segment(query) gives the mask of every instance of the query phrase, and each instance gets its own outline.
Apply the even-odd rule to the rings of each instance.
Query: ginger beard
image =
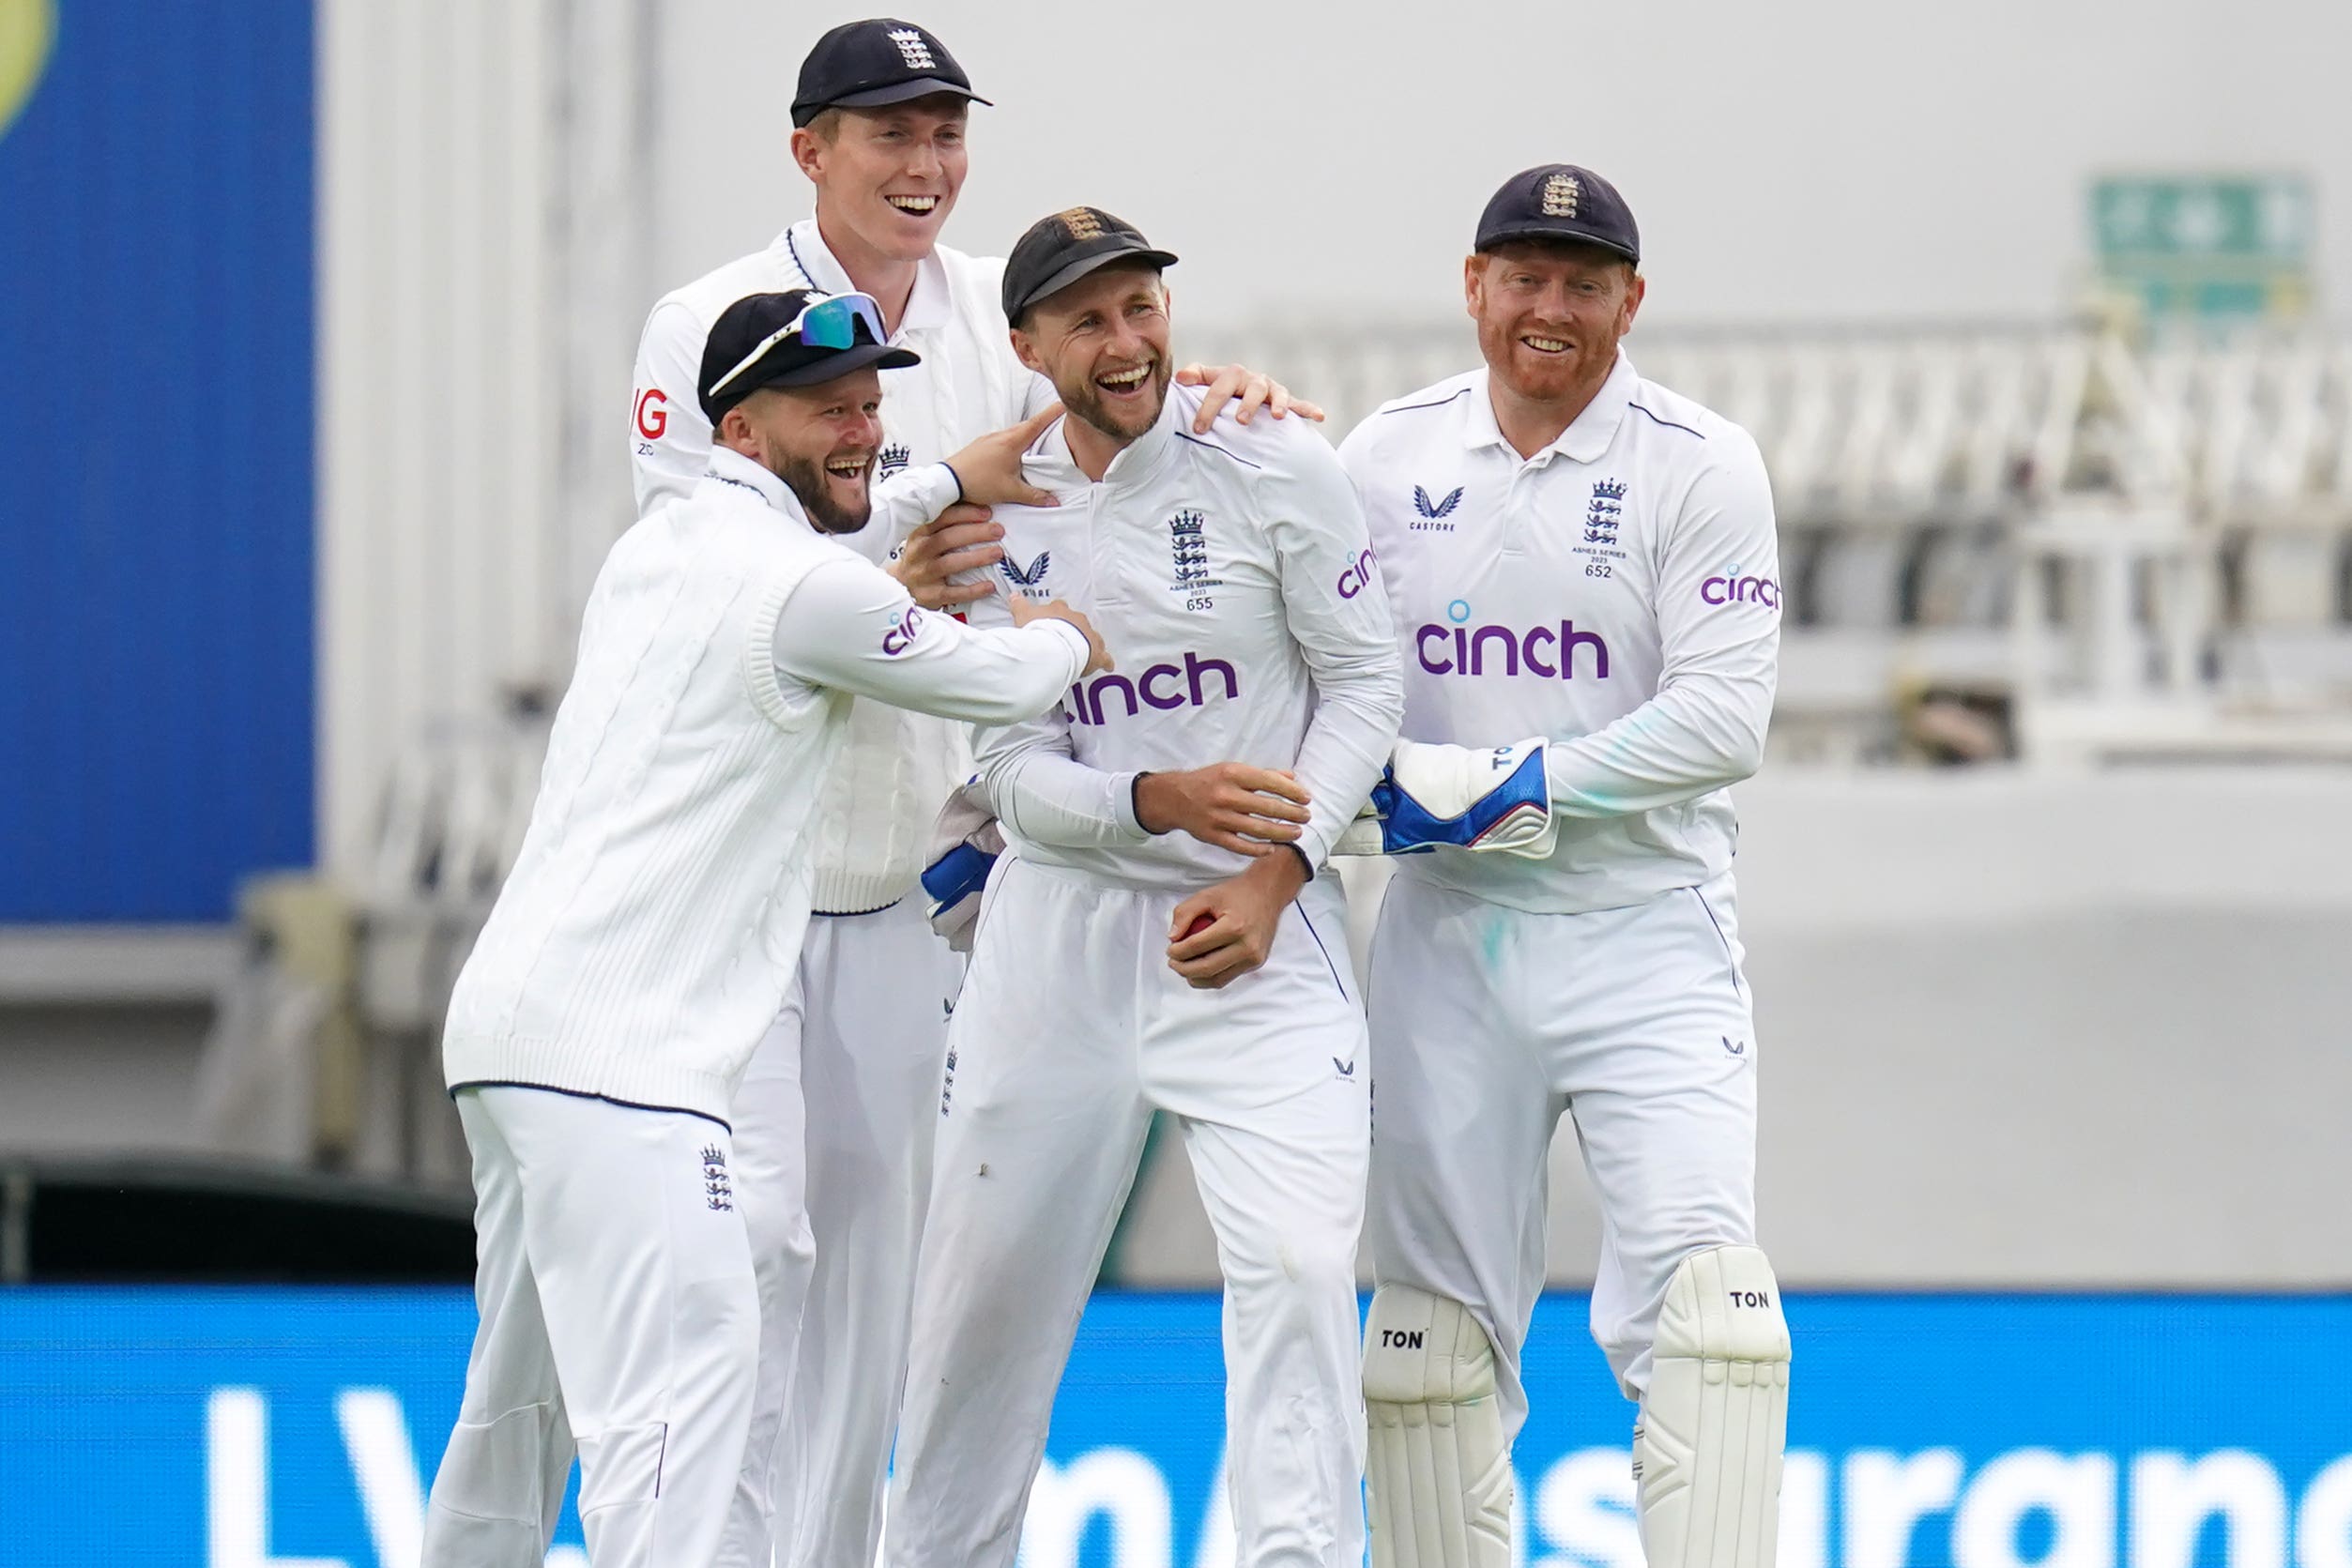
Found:
[[[1620,341],[1630,328],[1645,288],[1623,258],[1596,247],[1517,241],[1470,258],[1466,270],[1467,306],[1475,323],[1482,358],[1511,393],[1532,404],[1588,401],[1612,368]]]

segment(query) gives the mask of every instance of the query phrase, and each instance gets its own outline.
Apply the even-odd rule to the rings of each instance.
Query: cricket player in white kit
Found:
[[[1353,493],[1327,445],[1296,424],[1193,435],[1194,394],[1169,391],[1166,254],[1108,213],[1079,206],[1032,225],[1007,262],[1004,306],[1024,360],[1050,374],[1069,414],[1037,441],[1027,472],[1060,506],[1005,509],[1004,578],[1016,596],[1063,596],[1118,628],[1119,672],[1072,688],[1060,713],[976,732],[975,754],[1010,848],[993,871],[955,1016],[888,1524],[887,1560],[902,1568],[1012,1568],[1061,1370],[1157,1108],[1182,1124],[1226,1274],[1229,1464],[1241,1564],[1353,1565],[1360,1560],[1362,1424],[1353,1268],[1368,1149],[1367,1072],[1336,877],[1318,874],[1391,749],[1402,700],[1393,635]]]
[[[1590,1322],[1626,1395],[1641,1403],[1634,1444],[1641,1534],[1650,1568],[1767,1568],[1773,1558],[1791,1348],[1771,1269],[1755,1243],[1753,1181],[1758,1055],[1733,901],[1733,811],[1724,788],[1758,768],[1775,685],[1779,599],[1773,505],[1757,446],[1738,426],[1641,376],[1618,346],[1643,296],[1637,228],[1619,193],[1588,170],[1555,164],[1516,175],[1485,209],[1465,282],[1486,366],[1388,403],[1350,434],[1341,455],[1363,497],[1403,648],[1408,712],[1392,775],[1377,795],[1397,859],[1372,948],[1368,1006],[1379,1096],[1367,1225],[1379,1285],[1365,1330],[1373,1560],[1378,1568],[1509,1568],[1510,1444],[1527,1413],[1520,1350],[1545,1274],[1546,1152],[1561,1114],[1572,1116],[1605,1226]]]
[[[725,1561],[733,1567],[780,1568],[862,1568],[873,1560],[905,1361],[912,1278],[927,1192],[948,1008],[962,965],[929,931],[914,891],[934,815],[970,762],[963,728],[893,707],[855,704],[848,741],[815,817],[815,921],[787,1005],[749,1067],[736,1104],[736,1189],[755,1244],[765,1339],[751,1461]],[[942,42],[920,25],[882,17],[828,31],[802,62],[792,109],[794,159],[816,189],[815,216],[657,302],[643,330],[635,376],[631,445],[641,512],[686,491],[705,467],[710,431],[688,395],[711,319],[744,292],[804,287],[869,293],[880,300],[891,341],[920,352],[921,363],[886,370],[874,524],[848,541],[900,578],[926,607],[953,607],[993,592],[989,585],[950,586],[949,574],[1000,559],[986,502],[1047,498],[1021,480],[1019,456],[1053,405],[1053,388],[1012,354],[999,297],[1003,265],[937,243],[965,181],[970,80]],[[1283,389],[1245,371],[1186,369],[1210,387],[1199,427],[1236,396],[1244,421],[1262,402],[1278,419],[1291,407]],[[797,1367],[782,1359],[794,1303],[806,1300]]]
[[[808,824],[856,694],[1000,723],[1045,710],[1075,677],[1107,663],[1083,617],[1054,605],[1033,625],[981,632],[919,608],[900,586],[831,538],[863,525],[880,431],[878,370],[913,358],[887,343],[872,299],[797,291],[740,300],[714,324],[697,385],[721,438],[699,487],[635,525],[611,551],[585,612],[574,676],[556,717],[538,798],[517,861],[457,982],[445,1036],[445,1068],[474,1161],[481,1316],[461,1410],[428,1506],[421,1560],[430,1568],[535,1568],[543,1559],[576,1438],[590,1560],[599,1567],[703,1568],[714,1561],[745,1460],[759,1325],[750,1252],[734,1192],[729,1119],[736,1082],[792,980],[810,906]]]

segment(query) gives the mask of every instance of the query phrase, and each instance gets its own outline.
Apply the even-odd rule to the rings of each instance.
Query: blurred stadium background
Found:
[[[1784,1564],[2318,1568],[2352,1564],[2352,1404],[2339,1349],[2352,1328],[2352,10],[2338,0],[1990,0],[1963,13],[1836,0],[1677,12],[1477,0],[1435,13],[1382,0],[1259,9],[932,0],[922,12],[989,95],[950,242],[996,254],[1038,213],[1096,201],[1177,249],[1178,351],[1244,358],[1333,408],[1332,428],[1474,358],[1456,280],[1477,204],[1512,169],[1565,156],[1609,173],[1634,204],[1652,256],[1636,361],[1757,432],[1779,500],[1789,625],[1771,761],[1742,791],[1742,911],[1766,1055],[1761,1202],[1800,1346]],[[438,1084],[436,1018],[519,830],[588,581],[630,514],[623,425],[634,334],[651,298],[805,213],[783,111],[805,44],[856,6],[729,0],[0,0],[0,362],[13,442],[0,482],[0,1560],[298,1568],[414,1564],[417,1492],[437,1460],[471,1326],[463,1151]],[[1214,1251],[1174,1138],[1137,1190],[1064,1395],[1024,1564],[1217,1565]],[[1559,1149],[1536,1416],[1519,1453],[1527,1562],[1635,1564],[1622,1408],[1581,1331],[1597,1226],[1570,1143]]]

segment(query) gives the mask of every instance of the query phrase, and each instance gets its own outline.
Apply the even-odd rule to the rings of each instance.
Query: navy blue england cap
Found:
[[[888,343],[878,302],[864,294],[826,295],[815,290],[799,289],[744,296],[723,311],[708,333],[697,378],[698,403],[714,427],[727,411],[763,388],[793,388],[821,385],[863,368],[898,369],[921,363],[918,354]]]
[[[841,24],[823,34],[802,62],[791,112],[794,127],[804,127],[828,109],[879,107],[939,94],[950,94],[985,105],[990,102],[973,92],[968,75],[937,37],[920,26],[893,18],[874,18]]]
[[[1491,197],[1479,221],[1474,251],[1483,252],[1513,240],[1546,240],[1592,244],[1638,265],[1641,259],[1639,230],[1625,199],[1609,181],[1582,167],[1567,164],[1547,164],[1524,171],[1509,178]]]
[[[1103,267],[1126,261],[1162,270],[1178,263],[1175,254],[1153,247],[1134,225],[1096,206],[1077,206],[1036,221],[1022,235],[1008,256],[1000,286],[1000,298],[1008,322],[1017,326],[1030,307]]]

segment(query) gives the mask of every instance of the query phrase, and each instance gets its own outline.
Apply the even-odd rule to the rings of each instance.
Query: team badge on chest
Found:
[[[1611,479],[1606,479],[1594,483],[1586,517],[1585,543],[1614,545],[1617,540],[1617,531],[1622,515],[1622,503],[1627,488],[1624,482]]]
[[[1184,509],[1167,520],[1170,538],[1172,572],[1171,592],[1185,596],[1184,609],[1199,613],[1214,608],[1210,590],[1222,586],[1222,580],[1211,575],[1203,513],[1196,509]]]
[[[1573,547],[1575,553],[1589,557],[1584,574],[1595,579],[1610,579],[1613,574],[1613,562],[1626,559],[1626,553],[1617,545],[1627,485],[1623,481],[1611,477],[1596,480],[1591,488],[1581,542]]]
[[[905,444],[892,443],[881,448],[877,457],[876,475],[877,480],[887,480],[906,469],[910,460],[909,449]]]

